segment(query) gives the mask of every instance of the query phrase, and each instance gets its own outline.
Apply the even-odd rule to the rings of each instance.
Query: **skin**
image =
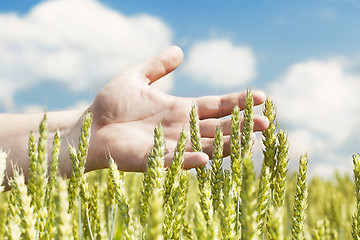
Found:
[[[122,72],[102,88],[89,108],[93,115],[90,144],[86,167],[86,171],[106,168],[108,164],[107,156],[111,153],[121,171],[146,171],[147,156],[153,144],[153,135],[154,127],[161,123],[164,129],[166,144],[165,166],[170,164],[179,134],[184,127],[188,129],[189,112],[193,103],[197,105],[200,122],[200,128],[204,153],[193,153],[189,141],[185,155],[184,168],[188,169],[206,164],[211,156],[213,139],[216,127],[222,125],[224,133],[224,155],[229,156],[230,138],[230,118],[221,118],[231,114],[233,106],[237,104],[243,110],[245,98],[245,92],[233,93],[221,96],[209,96],[197,98],[190,98],[176,97],[159,91],[148,86],[174,70],[182,62],[183,54],[180,48],[174,46],[167,49],[150,59]],[[32,129],[38,137],[37,128],[44,114],[24,114],[20,115],[0,114],[0,121],[1,130],[0,143],[4,151],[9,151],[9,158],[18,165],[28,177],[28,165],[27,146],[29,134]],[[50,144],[56,129],[60,129],[62,144],[59,166],[61,173],[67,176],[71,175],[71,163],[68,152],[68,144],[77,145],[81,127],[82,118],[87,109],[81,109],[72,111],[52,112],[47,113]],[[254,131],[264,131],[268,126],[268,119],[263,116],[254,116]],[[266,97],[262,91],[253,91],[254,105],[262,104]],[[7,175],[12,176],[11,164],[7,164]]]

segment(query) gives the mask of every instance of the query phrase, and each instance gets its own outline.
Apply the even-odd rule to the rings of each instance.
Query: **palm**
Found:
[[[105,153],[110,153],[117,162],[119,169],[129,171],[145,171],[147,156],[153,144],[153,131],[155,126],[161,123],[164,128],[166,143],[166,150],[165,163],[169,165],[177,139],[183,127],[188,126],[188,114],[193,101],[198,107],[201,120],[200,125],[202,132],[202,140],[205,153],[211,156],[212,146],[212,139],[217,125],[223,125],[225,137],[225,146],[229,144],[229,120],[220,120],[219,117],[228,115],[231,111],[233,105],[237,104],[241,106],[244,94],[233,94],[220,97],[206,97],[195,99],[181,98],[168,95],[149,87],[150,84],[175,69],[182,60],[182,55],[178,48],[171,48],[152,59],[122,73],[106,85],[98,94],[91,108],[94,118],[91,145],[91,151],[96,159],[100,160],[105,158]],[[192,153],[190,144],[187,149],[185,167],[189,168],[205,164],[209,158],[203,153]],[[255,118],[255,129],[264,130],[267,124],[266,120]],[[258,99],[254,95],[255,103],[259,105],[263,100],[261,95]]]

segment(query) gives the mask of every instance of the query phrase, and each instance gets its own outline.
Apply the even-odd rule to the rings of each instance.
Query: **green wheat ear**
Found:
[[[263,238],[262,237],[266,230],[265,228],[266,224],[267,216],[269,205],[271,192],[270,185],[270,178],[271,176],[269,167],[264,163],[262,165],[262,169],[259,183],[258,204],[258,209],[257,207],[258,213],[257,220],[258,226],[258,230],[259,238]]]
[[[184,156],[187,140],[187,134],[184,128],[180,134],[174,154],[173,160],[168,170],[165,181],[164,194],[164,231],[163,229],[164,238],[169,239],[180,239],[182,226],[182,221],[184,213],[183,209],[185,206],[186,195],[185,197],[186,192],[185,192],[188,179],[187,173],[181,169],[184,160]]]
[[[179,181],[180,179],[180,173],[182,165],[184,161],[185,147],[186,149],[187,139],[188,135],[185,129],[183,129],[180,134],[174,154],[173,160],[167,172],[165,180],[164,195],[164,202],[166,205],[168,198],[170,197],[171,191],[172,193],[174,183]]]
[[[110,157],[109,167],[110,169],[110,176],[113,183],[115,198],[120,211],[120,215],[123,223],[125,225],[124,238],[125,239],[134,239],[134,227],[131,221],[129,211],[129,207],[127,197],[125,193],[124,186],[124,173],[123,173],[119,171],[115,162],[111,156]]]
[[[273,179],[274,188],[273,193],[273,198],[272,205],[269,210],[269,221],[267,222],[268,236],[269,239],[280,240],[284,239],[283,208],[285,196],[285,188],[288,168],[287,167],[289,159],[288,156],[288,147],[287,136],[284,131],[280,130],[277,136],[278,144],[276,172],[275,173],[275,179]]]
[[[188,190],[189,180],[189,176],[187,171],[183,169],[180,173],[180,178],[179,185],[175,191],[175,195],[179,197],[173,197],[173,198],[177,204],[174,205],[176,206],[173,211],[174,211],[175,215],[173,223],[173,232],[171,238],[171,239],[178,240],[182,239],[182,232],[184,228],[185,213],[186,207]],[[165,218],[167,217],[166,215]]]
[[[235,229],[236,212],[235,211],[235,199],[236,201],[233,183],[230,172],[226,169],[224,172],[224,181],[222,205],[221,224],[222,233],[223,239],[231,239],[234,237]]]
[[[304,155],[300,157],[299,168],[297,179],[296,191],[295,196],[294,210],[293,223],[291,231],[292,235],[292,239],[304,239],[304,228],[306,215],[307,199],[307,188],[306,184],[307,178],[307,170],[308,160],[307,155]]]
[[[190,126],[191,140],[193,151],[197,152],[201,152],[203,151],[202,147],[200,130],[199,125],[199,117],[197,111],[197,109],[195,105],[192,105],[190,113]]]
[[[145,236],[146,239],[162,239],[162,235],[163,213],[162,209],[163,203],[163,190],[165,170],[164,167],[165,141],[163,129],[161,124],[154,129],[154,146],[149,156],[148,161],[148,168],[146,173],[148,176],[150,183],[144,183],[144,187],[147,187],[149,190],[149,195],[146,203],[142,201],[142,205],[147,204],[146,208],[148,212],[141,212],[146,215],[140,217],[145,218]],[[145,175],[144,178],[145,181]]]
[[[241,130],[240,132],[241,121],[240,108],[236,105],[235,105],[232,112],[231,119],[231,123],[230,144],[230,156],[231,162],[232,178],[236,185],[235,184],[236,193],[240,192],[241,183],[242,175],[241,177],[242,172],[241,151]]]
[[[81,134],[79,140],[78,150],[77,150],[69,144],[69,152],[72,163],[72,173],[69,182],[68,190],[69,194],[69,212],[73,213],[75,209],[74,210],[75,202],[79,195],[79,189],[81,181],[85,171],[85,164],[89,146],[91,130],[92,116],[91,112],[87,111],[84,116],[81,130]]]
[[[289,159],[288,154],[288,147],[287,136],[285,132],[281,130],[280,130],[277,136],[278,136],[278,143],[277,162],[275,178],[274,189],[274,205],[278,207],[280,207],[284,204],[285,190],[286,180],[288,168],[287,167]]]
[[[223,161],[223,146],[224,148],[223,132],[221,128],[217,127],[215,134],[213,146],[214,149],[212,163],[212,175],[211,179],[212,187],[212,193],[213,207],[214,213],[219,208],[221,201],[221,197],[223,185],[223,171],[222,167]]]
[[[47,121],[47,117],[46,112],[40,124],[39,129],[40,136],[36,147],[35,137],[33,133],[31,133],[29,141],[29,159],[30,163],[29,174],[29,195],[31,198],[31,204],[34,208],[34,212],[36,216],[36,223],[37,237],[42,239],[49,234],[45,234],[47,221],[48,217],[47,218],[48,212],[45,200],[46,200],[46,195],[48,179],[48,149],[47,145],[48,134]]]
[[[129,208],[127,202],[126,196],[124,191],[123,174],[120,174],[116,164],[111,156],[110,157],[109,166],[111,177],[113,184],[115,196],[118,206],[120,210],[120,215],[126,227],[128,226],[130,220],[129,213]]]
[[[21,220],[20,219],[19,214],[19,210],[16,204],[17,204],[17,200],[15,195],[15,191],[10,191],[10,194],[9,194],[7,207],[8,209],[5,223],[4,228],[4,239],[20,239],[21,232],[20,225]]]
[[[46,208],[51,211],[49,211],[47,216],[45,230],[46,228],[45,237],[47,239],[52,239],[54,235],[54,230],[55,212],[50,210],[56,208],[55,204],[54,195],[55,187],[58,174],[58,167],[60,151],[60,144],[61,146],[60,135],[59,131],[58,129],[54,136],[53,145],[52,155],[51,157],[52,161],[51,162],[49,182],[47,187],[46,196],[46,200],[45,204]]]
[[[162,208],[163,204],[163,195],[161,190],[157,187],[154,188],[150,201],[149,208],[149,214],[146,231],[145,234],[145,239],[154,240],[162,240],[163,238],[162,230],[163,224],[163,212]]]
[[[230,145],[230,157],[231,161],[232,179],[234,183],[236,203],[236,211],[235,228],[237,235],[239,232],[239,226],[241,199],[240,195],[242,182],[242,173],[243,169],[241,153],[241,118],[239,106],[235,105],[232,112],[231,119]]]
[[[68,211],[69,204],[68,199],[68,193],[67,188],[68,188],[66,180],[61,177],[57,177],[56,185],[55,200],[56,205],[55,203],[56,208],[55,209],[56,213],[55,224],[57,231],[55,231],[55,236],[54,236],[56,240],[65,239],[71,239],[70,237],[72,233],[72,224],[71,226],[72,221],[71,220],[72,216]]]
[[[90,218],[91,222],[94,227],[94,239],[102,239],[102,235],[101,237],[102,232],[101,225],[101,221],[99,209],[99,182],[100,181],[96,180],[93,187],[91,196],[90,197],[90,202],[89,206]]]
[[[28,189],[30,195],[32,199],[32,204],[34,204],[35,203],[36,179],[37,163],[38,165],[37,156],[38,156],[37,149],[37,143],[35,139],[35,135],[33,131],[31,131],[30,134],[28,144],[29,165],[29,168]]]
[[[275,108],[273,103],[268,97],[265,102],[263,112],[264,116],[268,118],[269,122],[268,128],[262,132],[263,138],[263,143],[265,148],[263,151],[264,158],[263,162],[262,167],[259,185],[258,204],[258,231],[259,237],[262,237],[266,230],[265,228],[266,224],[268,210],[270,201],[271,193],[271,187],[273,187],[272,181],[275,177],[276,158],[275,160],[277,145],[276,147],[277,134],[275,133],[276,127],[276,119]]]
[[[360,239],[360,158],[359,154],[355,154],[351,157],[353,158],[354,170],[354,178],[355,186],[356,206],[356,210],[352,218],[352,235],[354,239]]]
[[[52,149],[50,173],[49,183],[47,193],[47,200],[51,199],[53,189],[54,189],[56,182],[56,181],[58,174],[58,167],[59,163],[60,149],[61,142],[60,133],[58,129],[54,136],[53,144]]]
[[[277,148],[276,144],[277,136],[275,132],[277,127],[276,120],[276,114],[275,107],[273,101],[269,98],[267,98],[265,102],[263,112],[264,116],[268,118],[269,122],[269,125],[267,129],[262,132],[263,138],[263,143],[265,148],[263,151],[264,158],[264,162],[269,168],[272,175],[273,176],[275,170],[276,164],[276,158],[275,160]]]
[[[250,156],[245,156],[243,160],[244,169],[243,170],[243,185],[247,187],[242,188],[241,195],[242,203],[241,210],[242,210],[240,219],[241,223],[241,233],[242,239],[257,239],[257,220],[256,222],[257,215],[257,202],[256,195],[255,178],[255,174],[253,165]]]
[[[39,130],[40,134],[40,137],[38,143],[38,149],[37,162],[38,160],[36,171],[36,185],[35,206],[35,210],[40,210],[44,205],[46,190],[48,179],[47,175],[48,171],[48,154],[47,142],[48,136],[47,119],[47,115],[45,114],[43,119],[40,124]]]
[[[210,182],[211,174],[210,169],[205,167],[206,166],[196,167],[199,191],[200,197],[200,202],[201,210],[203,213],[208,226],[210,225],[212,218],[213,213],[212,206],[211,187]],[[201,135],[199,125],[199,118],[196,106],[193,104],[190,113],[190,128],[192,148],[194,152],[202,152]]]
[[[148,156],[147,170],[144,174],[143,183],[143,187],[141,192],[140,205],[140,222],[144,230],[145,229],[148,216],[149,212],[149,205],[152,192],[155,187],[160,189],[163,187],[164,173],[164,167],[165,141],[163,129],[161,124],[154,129],[154,145],[151,151]]]
[[[21,239],[30,240],[35,239],[36,235],[35,222],[36,224],[36,217],[34,212],[34,208],[31,204],[31,198],[28,194],[27,188],[25,184],[24,175],[19,172],[18,168],[13,166],[13,178],[9,180],[9,185],[11,188],[14,195],[15,204],[18,210],[21,222],[20,224],[21,234]]]
[[[244,120],[242,136],[241,145],[242,143],[242,152],[241,150],[242,157],[247,156],[251,158],[252,154],[252,150],[253,140],[252,141],[253,133],[254,122],[253,115],[253,110],[254,102],[251,90],[249,88],[246,93],[245,103],[244,114]]]
[[[267,225],[267,239],[272,240],[284,240],[284,232],[283,213],[283,209],[282,207],[274,206],[270,206],[269,209],[269,213]]]
[[[40,135],[38,143],[36,143],[34,134],[35,133],[31,132],[29,140],[29,161],[30,165],[29,170],[29,194],[32,200],[31,203],[34,208],[34,212],[38,213],[45,203],[46,188],[48,180],[47,173],[48,169],[47,148],[47,138],[48,134],[47,123],[47,117],[45,113],[44,116],[40,124],[39,129]],[[37,223],[37,230],[39,226],[39,220]]]
[[[316,240],[329,239],[330,235],[327,228],[329,223],[327,219],[320,219],[316,222],[315,226],[312,231],[312,239]]]

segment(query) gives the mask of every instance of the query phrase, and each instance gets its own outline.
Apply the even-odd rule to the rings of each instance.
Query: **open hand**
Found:
[[[228,94],[221,96],[207,96],[194,99],[171,96],[148,86],[172,71],[181,63],[183,56],[181,49],[177,47],[171,47],[156,56],[121,73],[106,85],[97,95],[90,109],[93,114],[93,125],[88,160],[94,168],[106,168],[108,161],[105,156],[110,153],[117,163],[120,170],[127,171],[146,171],[147,156],[153,144],[153,130],[160,122],[163,126],[166,140],[165,165],[170,165],[177,140],[182,129],[189,126],[189,112],[193,103],[197,105],[200,122],[200,128],[204,153],[191,152],[190,140],[188,144],[185,155],[184,168],[191,168],[207,164],[212,152],[213,137],[217,126],[222,126],[224,133],[224,152],[225,156],[229,155],[230,139],[230,118],[220,118],[231,114],[234,105],[238,105],[242,110],[245,102],[245,92]],[[254,131],[261,131],[266,129],[269,121],[263,116],[254,116]],[[265,101],[265,95],[258,91],[253,91],[254,105],[259,105]]]

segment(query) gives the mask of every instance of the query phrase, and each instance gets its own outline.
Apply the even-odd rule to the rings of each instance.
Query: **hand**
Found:
[[[108,162],[106,156],[109,152],[117,163],[120,170],[127,171],[146,171],[147,156],[153,144],[153,133],[155,126],[161,123],[164,129],[166,142],[165,165],[170,165],[178,137],[183,127],[188,127],[189,113],[192,103],[197,104],[200,121],[200,128],[204,153],[191,152],[190,140],[188,144],[185,155],[184,168],[191,168],[207,164],[212,152],[213,137],[217,126],[222,125],[224,133],[224,152],[225,156],[229,155],[230,139],[230,118],[224,119],[219,118],[231,114],[233,106],[237,103],[242,110],[244,105],[245,93],[233,93],[222,96],[210,96],[193,99],[171,96],[148,86],[172,71],[181,63],[183,56],[181,49],[177,47],[171,47],[141,64],[122,72],[105,86],[97,95],[90,109],[93,114],[93,126],[88,159],[90,168],[96,169],[106,167]],[[254,131],[261,131],[266,129],[268,125],[268,119],[262,116],[254,116]],[[265,95],[261,92],[253,91],[254,105],[259,105],[265,101]]]

